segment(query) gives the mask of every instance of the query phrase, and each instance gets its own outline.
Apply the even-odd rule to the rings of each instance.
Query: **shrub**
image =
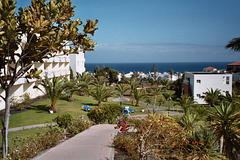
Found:
[[[71,137],[91,127],[92,125],[92,123],[91,122],[80,119],[78,120],[74,120],[72,124],[73,125],[68,126],[67,131],[70,137]]]
[[[67,114],[60,115],[53,119],[53,121],[57,123],[60,128],[64,128],[65,129],[71,125],[72,125],[73,118],[72,117],[69,113],[65,113]]]
[[[34,138],[24,145],[22,146],[18,146],[17,148],[13,149],[10,148],[9,153],[8,159],[20,160],[21,159],[27,159],[31,158],[35,156],[40,152],[46,149],[48,149],[55,146],[61,142],[64,138],[64,133],[61,129],[54,127],[50,127],[50,130],[45,134],[41,134]],[[18,138],[18,141],[25,141],[25,139]]]
[[[124,128],[121,133],[114,137],[114,146],[117,148],[127,152],[131,159],[141,159],[139,160],[147,159],[151,155],[156,158],[163,159],[219,159],[224,158],[213,152],[212,144],[213,140],[212,136],[209,132],[205,131],[197,133],[191,136],[187,132],[184,128],[179,125],[176,121],[169,117],[156,115],[154,116],[149,116],[145,119],[137,119],[133,120],[135,125],[133,129],[135,132],[130,133],[125,131],[127,131],[126,126],[128,129],[128,122],[122,122],[122,125],[117,127]]]
[[[90,111],[87,115],[91,121],[92,121],[97,124],[99,124],[103,123],[107,120],[109,124],[114,123],[114,122],[119,115],[120,117],[121,113],[122,107],[118,105],[114,104],[107,104],[109,105],[105,105],[97,107],[91,110]]]

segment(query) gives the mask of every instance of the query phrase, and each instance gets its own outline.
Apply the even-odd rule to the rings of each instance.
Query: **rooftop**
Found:
[[[227,65],[240,65],[240,62],[235,62],[233,63]]]
[[[210,67],[206,67],[208,68],[204,68],[204,70],[216,69],[218,68]]]

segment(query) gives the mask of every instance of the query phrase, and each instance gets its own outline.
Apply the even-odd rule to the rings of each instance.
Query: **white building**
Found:
[[[186,94],[193,96],[195,101],[199,104],[206,104],[206,103],[202,97],[204,94],[202,93],[206,92],[212,88],[214,90],[219,89],[224,96],[227,91],[231,96],[232,94],[232,74],[220,73],[197,72],[187,72],[186,71],[185,76],[182,86],[182,91],[185,95]]]
[[[44,63],[37,63],[33,65],[31,69],[36,68],[43,71],[40,75],[43,79],[45,75],[47,75],[49,79],[50,78],[62,76],[69,76],[70,74],[70,66],[73,70],[74,75],[76,75],[76,71],[77,72],[81,73],[85,71],[85,56],[83,50],[79,50],[77,54],[71,54],[70,56],[64,55],[60,56],[56,56],[52,58],[48,59],[44,59]],[[21,96],[25,94],[29,94],[30,98],[36,98],[40,96],[43,96],[43,93],[37,89],[32,88],[41,82],[41,80],[37,79],[30,79],[28,84],[27,79],[24,78],[20,78],[14,85],[12,88],[11,93],[11,98],[20,103],[21,101]],[[0,97],[0,110],[4,109],[5,107],[5,102]],[[0,89],[0,93],[3,97],[5,93],[4,93],[3,89]]]

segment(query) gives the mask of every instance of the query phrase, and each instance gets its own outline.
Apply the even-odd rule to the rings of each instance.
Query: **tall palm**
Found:
[[[155,109],[157,97],[158,97],[161,91],[161,88],[157,87],[158,88],[151,88],[149,91],[149,93],[152,97],[153,95],[154,101],[153,110],[153,114],[155,114]]]
[[[208,103],[212,108],[216,103],[217,105],[217,103],[219,100],[221,93],[219,89],[213,90],[212,87],[209,91],[209,88],[207,92],[204,92],[205,97],[204,98],[205,102]]]
[[[81,91],[86,87],[86,83],[84,82],[78,82],[78,78],[77,80],[74,76],[73,78],[69,80],[66,77],[64,81],[65,85],[64,90],[68,93],[69,93],[68,101],[73,102],[74,100],[73,96],[76,92]]]
[[[172,101],[173,95],[174,97],[173,93],[169,92],[165,92],[167,93],[163,93],[164,98],[168,101],[168,107],[169,108],[168,111],[169,109],[168,114],[169,116],[170,106],[170,105]]]
[[[143,89],[135,89],[133,92],[133,96],[136,101],[135,107],[136,106],[140,106],[139,101],[140,103],[140,101],[145,95],[145,90]]]
[[[237,106],[232,104],[228,102],[224,102],[219,105],[221,106],[215,106],[214,104],[214,111],[209,111],[209,115],[213,121],[210,126],[210,127],[214,132],[217,136],[216,140],[220,140],[222,136],[223,140],[223,152],[228,158],[233,159],[237,159],[240,149],[240,112]]]
[[[55,76],[52,80],[52,81],[46,76],[45,75],[45,79],[43,79],[39,85],[43,87],[45,89],[43,90],[38,86],[34,86],[34,88],[36,88],[40,90],[42,92],[49,98],[51,103],[51,106],[50,111],[51,109],[54,113],[57,112],[57,108],[56,104],[58,100],[59,100],[62,95],[62,93],[65,87],[64,84],[64,80],[60,77],[56,78]]]
[[[234,38],[229,42],[230,43],[226,45],[226,48],[236,51],[240,51],[240,37],[236,38]]]
[[[189,108],[190,107],[194,105],[194,101],[192,96],[187,96],[189,95],[182,94],[181,97],[176,99],[177,103],[176,104],[180,106],[183,110],[184,111],[184,115],[186,115]]]
[[[95,86],[90,94],[96,101],[97,99],[98,105],[99,106],[100,106],[102,101],[103,101],[112,96],[113,92],[111,88],[103,86]]]
[[[80,93],[82,95],[88,94],[89,95],[91,90],[91,86],[93,85],[95,81],[93,75],[90,73],[83,72],[82,74],[77,73],[77,82],[78,84],[82,84],[84,87],[81,88]]]
[[[173,81],[173,76],[174,72],[172,68],[171,70],[170,68],[169,73],[171,77],[171,81]]]
[[[147,105],[148,113],[150,114],[149,104],[151,103],[151,99],[148,97],[144,97],[145,101],[145,102]]]
[[[96,79],[95,77],[94,86],[100,86],[103,85],[101,86],[105,85],[108,81],[108,79],[106,77],[102,76],[98,76]]]
[[[130,96],[132,96],[133,91],[137,89],[140,85],[139,81],[137,80],[135,79],[137,78],[131,78],[128,82],[130,89]]]
[[[125,92],[126,93],[130,88],[129,89],[129,85],[121,83],[122,84],[118,84],[116,85],[116,89],[119,93],[120,91],[120,96],[123,96]]]
[[[171,84],[171,82],[167,79],[162,79],[161,83],[164,87],[165,92]]]

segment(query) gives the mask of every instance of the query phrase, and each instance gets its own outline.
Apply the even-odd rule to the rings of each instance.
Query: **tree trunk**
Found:
[[[5,111],[4,120],[2,120],[3,125],[2,134],[2,146],[3,150],[2,153],[3,159],[5,159],[7,155],[8,151],[8,130],[9,124],[10,108],[10,89],[6,89],[5,92]]]
[[[69,103],[70,102],[73,102],[74,101],[74,97],[70,95],[68,98]]]
[[[51,107],[51,110],[54,112],[52,113],[56,113],[58,110],[56,104],[53,104]]]

